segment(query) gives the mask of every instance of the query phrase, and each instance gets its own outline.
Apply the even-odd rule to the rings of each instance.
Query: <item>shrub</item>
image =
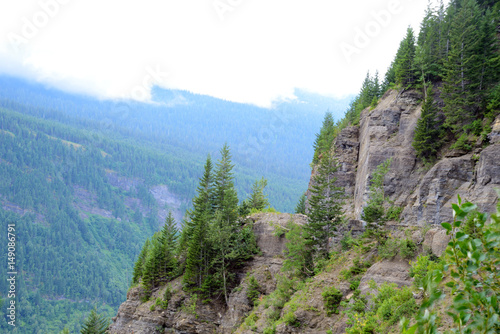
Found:
[[[340,242],[342,249],[342,250],[346,251],[352,248],[353,245],[357,245],[358,244],[356,239],[353,238],[350,231],[346,233],[345,233],[340,241]]]
[[[393,221],[399,221],[401,212],[402,212],[402,207],[396,206],[391,206],[387,211],[386,216],[386,220]]]
[[[300,327],[300,320],[299,322],[294,313],[294,312],[291,311],[285,314],[283,319],[286,324],[293,327]]]
[[[252,274],[249,279],[247,293],[246,291],[246,295],[252,306],[253,306],[258,299],[260,295],[259,288],[260,288],[258,283],[255,277]]]
[[[378,250],[378,252],[379,256],[385,259],[390,259],[397,255],[399,247],[400,246],[398,241],[392,238],[388,238],[385,242],[385,243],[379,245]]]
[[[409,273],[410,277],[411,277],[415,278],[413,284],[418,288],[422,287],[423,279],[427,274],[428,270],[428,266],[430,262],[429,257],[430,256],[423,255],[419,255],[416,261],[414,262],[410,261],[410,265],[411,265]]]
[[[417,250],[417,247],[414,241],[410,239],[406,239],[402,241],[401,240],[400,249],[400,254],[402,258],[409,259],[414,257]]]
[[[354,278],[349,281],[350,283],[350,287],[349,285],[350,290],[354,290],[353,291],[357,289],[358,288],[360,283],[360,279],[358,278]]]
[[[325,308],[328,316],[332,314],[337,314],[339,313],[338,308],[340,304],[343,295],[342,294],[339,290],[334,287],[331,287],[326,289],[322,292],[322,296],[324,301]]]

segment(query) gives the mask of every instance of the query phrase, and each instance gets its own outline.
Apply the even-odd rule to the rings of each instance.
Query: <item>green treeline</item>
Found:
[[[179,234],[173,219],[169,214],[164,228],[145,243],[134,267],[133,284],[142,284],[149,296],[152,289],[182,274],[183,283],[186,290],[207,296],[222,295],[227,304],[228,294],[234,283],[235,269],[258,252],[255,237],[251,226],[239,218],[243,205],[250,209],[261,210],[268,203],[263,191],[267,182],[264,178],[255,182],[251,196],[240,204],[234,184],[233,166],[229,147],[225,144],[220,153],[221,157],[214,166],[210,154],[206,160],[203,174],[200,179],[196,195],[193,199],[193,208],[187,211],[187,218],[183,223],[182,230]]]
[[[497,2],[468,0],[453,0],[446,8],[442,3],[436,8],[429,6],[422,22],[418,36],[415,36],[413,29],[409,27],[400,45],[396,55],[385,75],[383,83],[379,83],[378,75],[371,77],[368,73],[364,81],[359,94],[352,102],[343,119],[334,124],[331,120],[331,115],[327,114],[321,130],[316,139],[313,163],[317,163],[319,155],[330,148],[335,136],[346,126],[359,124],[361,111],[370,106],[375,107],[378,99],[391,87],[399,90],[416,89],[421,91],[425,102],[416,132],[414,145],[418,157],[425,161],[430,161],[436,158],[440,148],[446,143],[453,142],[453,148],[469,151],[478,139],[485,143],[493,121],[500,110],[500,60],[497,30],[500,14],[500,6]],[[442,110],[436,110],[435,101],[437,95],[443,102]],[[325,135],[333,133],[333,137]]]

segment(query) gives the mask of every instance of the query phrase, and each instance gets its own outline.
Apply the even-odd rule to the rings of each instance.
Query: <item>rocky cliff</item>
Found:
[[[415,150],[411,146],[417,121],[420,117],[421,107],[419,103],[422,97],[414,91],[407,91],[401,94],[393,90],[389,90],[373,110],[365,109],[361,115],[360,125],[344,128],[337,137],[333,148],[340,164],[340,168],[336,175],[339,185],[344,186],[348,197],[345,208],[346,216],[351,219],[359,219],[368,198],[368,189],[371,175],[378,165],[392,157],[392,163],[384,181],[385,194],[393,204],[402,208],[401,220],[398,224],[408,226],[414,225],[421,226],[428,224],[434,225],[452,219],[451,205],[459,193],[464,199],[477,203],[480,210],[490,212],[495,210],[496,196],[494,189],[500,187],[500,118],[497,119],[489,136],[491,145],[484,147],[480,142],[471,154],[457,150],[445,151],[439,161],[434,166],[426,166],[417,160]]]
[[[411,144],[421,110],[420,101],[422,97],[415,91],[398,92],[390,90],[386,93],[375,109],[362,111],[360,125],[344,128],[335,140],[333,149],[341,167],[335,174],[338,184],[344,187],[348,196],[344,209],[349,222],[339,233],[350,231],[352,235],[359,235],[364,229],[361,214],[368,198],[371,175],[378,165],[392,157],[392,161],[384,182],[384,191],[391,205],[402,208],[400,218],[387,224],[394,239],[410,238],[417,246],[417,252],[428,251],[439,257],[447,246],[448,238],[439,223],[452,219],[451,205],[459,194],[465,199],[477,203],[480,210],[490,212],[494,211],[497,198],[494,188],[500,188],[500,116],[496,121],[489,136],[489,145],[479,143],[472,153],[444,150],[439,160],[431,166],[420,163]],[[269,296],[275,290],[284,255],[285,237],[278,232],[291,220],[298,224],[307,224],[307,217],[302,215],[262,213],[250,217],[261,253],[237,272],[237,285],[232,291],[227,306],[208,301],[194,301],[182,291],[180,278],[171,283],[174,294],[166,309],[154,307],[155,299],[163,296],[166,286],[154,292],[153,297],[146,303],[141,302],[142,288],[136,287],[130,290],[110,328],[110,333],[233,333],[263,333],[272,316],[280,318],[292,313],[294,326],[284,321],[275,323],[272,333],[344,333],[348,325],[346,314],[328,314],[321,294],[327,287],[336,286],[342,294],[342,300],[349,302],[353,295],[349,282],[342,276],[346,269],[364,265],[357,277],[361,294],[371,292],[370,281],[380,284],[387,282],[394,283],[399,287],[411,285],[413,279],[409,275],[409,261],[398,255],[389,260],[380,257],[370,239],[365,239],[365,244],[349,252],[339,253],[322,272],[308,280],[291,297],[277,315],[272,315],[272,297],[253,308],[247,296],[249,275],[257,280],[261,297]],[[338,239],[333,239],[334,249],[339,250]]]

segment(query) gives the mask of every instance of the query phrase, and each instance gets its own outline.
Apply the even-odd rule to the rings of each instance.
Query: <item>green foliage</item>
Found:
[[[327,312],[328,317],[332,314],[338,314],[339,312],[339,308],[341,300],[343,296],[341,292],[333,286],[325,289],[322,293],[325,309]]]
[[[351,232],[349,231],[346,233],[345,233],[340,241],[341,246],[343,251],[346,251],[352,248],[354,244],[355,245],[358,245],[358,240],[352,237]]]
[[[194,315],[197,319],[198,315],[196,311],[197,305],[199,298],[197,294],[192,294],[188,300],[187,299],[181,309],[185,312],[193,315]]]
[[[415,79],[415,39],[413,29],[409,26],[405,37],[401,42],[398,50],[395,61],[395,77],[396,83],[400,85],[404,88],[409,88],[414,83]]]
[[[290,311],[291,312],[288,312],[284,315],[283,319],[286,324],[293,327],[300,327],[301,323],[300,322],[295,315],[294,312]]]
[[[490,12],[481,10],[476,1],[463,1],[460,6],[449,6],[449,50],[445,63],[445,73],[443,82],[442,95],[445,105],[443,110],[446,116],[445,125],[452,133],[456,137],[462,134],[465,127],[483,114],[485,102],[490,90],[498,83],[498,44],[496,36],[496,25]]]
[[[402,207],[396,206],[392,206],[388,208],[386,213],[385,215],[385,219],[389,221],[399,221],[401,213],[403,209]]]
[[[417,251],[417,247],[414,241],[410,239],[406,238],[408,239],[401,240],[400,245],[400,249],[399,249],[401,257],[405,259],[410,259],[414,257]]]
[[[415,148],[418,158],[422,159],[424,162],[431,161],[436,158],[437,153],[442,144],[442,132],[441,125],[437,118],[437,108],[434,103],[433,94],[433,86],[429,85],[427,89],[419,120],[418,120],[412,145]]]
[[[400,245],[399,241],[393,238],[388,238],[386,241],[378,246],[378,254],[381,258],[386,259],[391,259],[397,255],[399,250]]]
[[[145,246],[147,253],[144,262],[142,273],[142,282],[145,288],[146,295],[150,295],[152,289],[158,286],[160,282],[170,280],[175,276],[177,267],[177,261],[176,257],[178,230],[174,219],[171,212],[169,212],[164,225],[161,231],[155,234],[151,240],[151,244],[150,248]]]
[[[264,195],[264,189],[267,185],[267,181],[266,179],[262,177],[261,179],[256,181],[252,187],[251,193],[248,202],[249,206],[251,209],[262,210],[269,205],[269,202],[267,198],[267,195]]]
[[[361,216],[362,219],[369,223],[373,223],[382,224],[385,220],[385,215],[384,204],[386,200],[383,185],[385,176],[389,170],[392,158],[387,160],[378,166],[372,174],[371,180],[369,188],[369,198]]]
[[[371,304],[367,302],[367,296],[360,295],[355,293],[350,303],[344,303],[344,305],[348,319],[347,323],[352,326],[346,329],[346,333],[351,334],[386,333],[390,332],[389,328],[395,324],[400,317],[411,315],[418,309],[418,307],[413,297],[411,289],[407,287],[398,289],[396,284],[383,283],[379,288],[373,281],[369,285],[376,293],[372,298]]]
[[[313,146],[314,150],[313,164],[318,163],[322,155],[329,152],[331,148],[334,138],[334,122],[333,118],[332,113],[328,111],[325,115],[323,123],[319,134],[316,134],[316,139]]]
[[[105,334],[109,326],[109,320],[102,315],[97,313],[97,310],[94,308],[89,315],[85,320],[82,326],[80,333],[83,334]]]
[[[329,151],[322,158],[318,166],[316,174],[313,177],[313,185],[310,190],[308,223],[304,228],[306,233],[306,237],[311,250],[320,257],[328,258],[330,249],[329,240],[333,235],[337,227],[343,220],[343,216],[342,207],[345,194],[343,187],[336,186],[336,179],[333,175],[338,169],[338,163]]]
[[[425,255],[419,255],[415,262],[410,261],[411,268],[409,272],[410,276],[414,278],[414,282],[413,283],[416,288],[423,288],[424,279],[428,272],[435,270],[443,270],[442,266],[440,262],[432,261],[431,256]]]
[[[306,214],[306,195],[304,192],[300,198],[295,208],[295,213],[298,214]]]
[[[284,244],[286,248],[285,253],[286,258],[283,264],[283,271],[290,273],[290,275],[303,278],[312,276],[314,273],[314,267],[311,247],[308,242],[308,237],[307,230],[301,225],[291,222],[286,226],[289,230],[286,234],[287,243]]]
[[[252,306],[255,304],[258,299],[260,295],[260,287],[256,279],[252,274],[248,280],[248,286],[247,290],[246,295]]]
[[[497,208],[497,213],[492,215],[488,224],[488,215],[484,213],[473,213],[477,206],[469,202],[463,203],[459,195],[457,204],[452,204],[454,219],[452,223],[443,223],[442,225],[451,237],[450,243],[445,253],[447,257],[444,268],[449,274],[451,281],[445,284],[451,289],[453,300],[448,313],[453,319],[455,326],[454,330],[460,333],[494,333],[500,330],[498,319],[500,315],[500,307],[498,303],[498,294],[500,290],[500,280],[497,269],[500,264],[499,250],[500,240],[500,204]],[[442,271],[434,270],[423,279],[423,283],[427,298],[423,301],[416,319],[416,324],[410,327],[408,319],[402,321],[403,333],[437,333],[436,316],[431,310],[444,295],[438,287],[442,279]],[[474,220],[478,228],[482,231],[482,235],[474,239],[463,231],[467,217],[471,212],[475,216]]]

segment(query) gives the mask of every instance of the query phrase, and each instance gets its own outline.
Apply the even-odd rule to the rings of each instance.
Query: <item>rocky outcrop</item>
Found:
[[[487,148],[477,147],[473,154],[456,150],[450,151],[430,169],[417,160],[415,151],[412,146],[415,128],[421,112],[420,101],[423,96],[412,90],[399,93],[391,89],[383,97],[377,107],[372,110],[368,108],[362,112],[359,127],[346,127],[338,135],[332,149],[340,164],[340,168],[335,174],[338,185],[344,187],[348,198],[344,207],[346,218],[353,220],[359,220],[369,197],[369,188],[371,177],[377,166],[389,159],[393,159],[384,181],[384,191],[390,204],[401,208],[400,221],[392,222],[390,226],[411,226],[438,225],[443,222],[452,220],[451,204],[455,203],[459,194],[465,200],[474,201],[482,211],[494,212],[497,197],[494,189],[500,187],[500,116],[495,121],[489,134],[490,144]],[[314,182],[311,176],[310,188]]]
[[[147,334],[158,333],[159,329],[169,332],[181,334],[194,333],[231,333],[243,320],[252,308],[251,301],[245,296],[248,289],[247,278],[251,275],[257,279],[261,293],[268,294],[275,290],[276,284],[276,277],[282,266],[285,243],[284,233],[288,222],[292,221],[297,224],[306,224],[306,216],[300,215],[269,213],[260,213],[247,218],[249,222],[252,222],[254,231],[261,254],[255,257],[236,273],[237,287],[230,293],[227,308],[213,301],[209,303],[195,302],[182,289],[182,278],[177,279],[169,283],[174,294],[166,309],[157,306],[152,311],[152,307],[158,297],[162,301],[167,285],[155,291],[149,301],[142,303],[143,291],[141,287],[131,288],[127,295],[127,299],[120,307],[117,315],[113,320],[109,333],[114,334]]]

